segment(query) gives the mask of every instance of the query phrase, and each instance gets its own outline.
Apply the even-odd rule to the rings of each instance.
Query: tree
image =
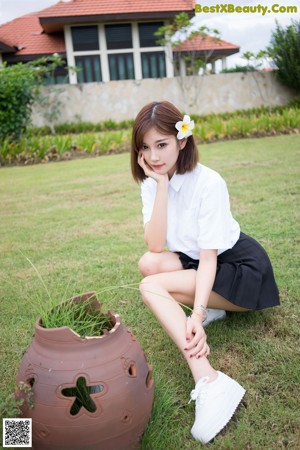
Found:
[[[300,21],[292,21],[291,24],[285,28],[281,27],[277,21],[276,24],[276,29],[272,33],[270,45],[267,49],[278,70],[277,75],[279,80],[284,84],[300,92]]]
[[[173,48],[178,47],[183,41],[188,40],[193,44],[194,39],[198,36],[204,41],[206,38],[212,39],[216,42],[220,41],[220,34],[218,30],[209,28],[205,26],[200,27],[195,29],[195,25],[190,20],[187,13],[182,12],[176,15],[174,19],[171,23],[161,27],[158,30],[155,34],[159,39],[157,42],[162,46],[170,46]],[[205,74],[206,72],[207,63],[215,50],[204,50],[202,55],[198,56],[196,48],[192,45],[189,51],[185,51],[183,56],[179,54],[179,58],[184,58],[187,68],[188,75],[198,75],[199,69],[202,68]],[[176,60],[177,52],[174,52],[173,62],[175,65],[179,62]]]
[[[30,120],[33,102],[39,99],[40,89],[45,78],[53,73],[56,67],[64,64],[59,55],[53,55],[50,57],[44,57],[30,63],[24,64],[21,63],[9,66],[5,64],[0,67],[0,141],[8,138],[14,140],[18,140],[29,124]]]
[[[265,50],[260,50],[257,54],[253,54],[255,53],[249,51],[245,52],[242,54],[242,58],[246,60],[247,61],[247,65],[242,67],[241,70],[237,70],[235,71],[251,72],[259,70],[260,67],[266,62],[267,62],[269,55],[267,51]]]

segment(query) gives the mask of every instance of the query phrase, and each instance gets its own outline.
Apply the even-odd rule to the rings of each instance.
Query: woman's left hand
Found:
[[[207,343],[206,338],[206,334],[203,327],[201,317],[194,313],[189,317],[187,318],[186,329],[186,339],[187,343],[185,349],[188,353],[190,357],[194,357],[199,358],[203,356],[207,357],[210,353],[210,349]]]

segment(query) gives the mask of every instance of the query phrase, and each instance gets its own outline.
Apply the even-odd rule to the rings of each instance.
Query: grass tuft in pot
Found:
[[[45,328],[57,328],[67,326],[83,338],[87,336],[92,337],[101,335],[113,328],[111,320],[107,314],[103,313],[96,308],[94,304],[94,297],[85,299],[81,298],[75,300],[71,299],[53,307],[52,309],[43,311],[41,315],[41,326]]]
[[[47,296],[49,300],[46,305],[44,301],[39,298],[35,301],[35,306],[40,317],[40,325],[44,328],[53,328],[68,327],[78,334],[82,338],[87,337],[95,337],[104,334],[113,328],[114,324],[111,317],[107,314],[101,312],[101,306],[94,293],[90,293],[77,296],[67,300],[62,299],[61,303],[57,304],[57,300],[53,299],[39,271],[29,258],[25,256],[26,259],[34,269],[44,288]],[[68,291],[69,283],[65,290]]]

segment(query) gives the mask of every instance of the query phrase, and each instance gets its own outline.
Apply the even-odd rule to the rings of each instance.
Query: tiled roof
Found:
[[[63,29],[63,24],[78,23],[85,23],[105,21],[117,21],[141,19],[157,19],[174,17],[176,13],[185,12],[191,17],[195,14],[194,10],[195,0],[61,0],[60,2],[40,12],[40,22],[44,30],[49,33]]]
[[[113,14],[122,14],[144,12],[186,11],[190,11],[194,10],[195,0],[65,0],[61,0],[60,2],[42,11],[39,17],[50,17],[83,16]]]
[[[37,55],[57,53],[66,53],[63,32],[63,27],[65,23],[81,23],[94,21],[117,20],[121,20],[125,18],[143,18],[152,19],[173,16],[180,11],[187,11],[191,16],[194,12],[194,0],[101,0],[61,0],[57,4],[38,12],[26,15],[0,26],[0,41],[2,51],[8,48],[14,47],[18,49],[15,54],[20,57],[26,57],[26,55]]]
[[[16,47],[18,50],[15,55],[21,56],[42,54],[65,53],[65,46],[63,33],[56,35],[55,34],[49,35],[45,34],[39,22],[38,15],[37,17],[36,13],[20,17],[0,26],[0,41],[3,42],[11,47]]]
[[[194,51],[201,52],[213,50],[218,51],[223,51],[230,54],[235,53],[239,51],[240,47],[231,43],[218,39],[216,39],[208,35],[204,36],[200,35],[197,35],[191,39],[187,39],[179,45],[172,50],[178,52],[187,52]]]
[[[116,2],[105,0],[72,0],[68,1],[61,1],[55,5],[39,12],[23,16],[5,24],[0,26],[0,43],[11,48],[13,47],[17,48],[16,55],[20,56],[45,54],[62,53],[66,52],[64,37],[62,32],[49,35],[45,33],[40,23],[40,19],[47,18],[87,16],[113,14],[125,14],[129,12],[160,12],[182,10],[182,9],[189,10],[193,9],[193,1],[189,0],[154,0],[150,1],[140,0],[120,0]],[[217,40],[210,36],[204,37],[199,35],[190,40],[188,39],[173,49],[176,52],[184,52],[193,51],[202,52],[212,50],[224,51],[229,54],[238,52],[240,47],[222,40]]]

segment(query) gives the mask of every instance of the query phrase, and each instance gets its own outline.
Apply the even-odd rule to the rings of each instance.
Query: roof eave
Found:
[[[233,48],[228,49],[224,48],[220,48],[201,50],[179,50],[173,49],[174,54],[175,53],[179,53],[183,56],[188,56],[192,53],[196,56],[206,56],[208,52],[213,52],[211,56],[221,55],[225,55],[229,56],[233,54],[237,53],[240,51],[240,47],[237,47],[232,49]]]
[[[179,10],[177,11],[155,12],[138,12],[114,14],[109,14],[82,16],[74,16],[52,17],[44,17],[40,16],[39,19],[41,25],[43,29],[46,33],[52,33],[58,31],[63,30],[64,25],[73,25],[85,23],[118,22],[124,21],[141,20],[149,20],[170,19],[174,18],[177,13],[186,12],[191,19],[195,14],[195,10],[189,10],[185,11]]]
[[[17,48],[9,45],[2,41],[0,41],[0,53],[15,53],[17,50]]]
[[[49,52],[47,53],[31,54],[25,55],[21,55],[13,54],[15,55],[7,54],[2,54],[3,61],[5,61],[9,63],[26,62],[32,61],[42,57],[49,56],[53,55],[53,52]],[[57,54],[63,58],[66,58],[66,53],[64,52],[57,52]]]

